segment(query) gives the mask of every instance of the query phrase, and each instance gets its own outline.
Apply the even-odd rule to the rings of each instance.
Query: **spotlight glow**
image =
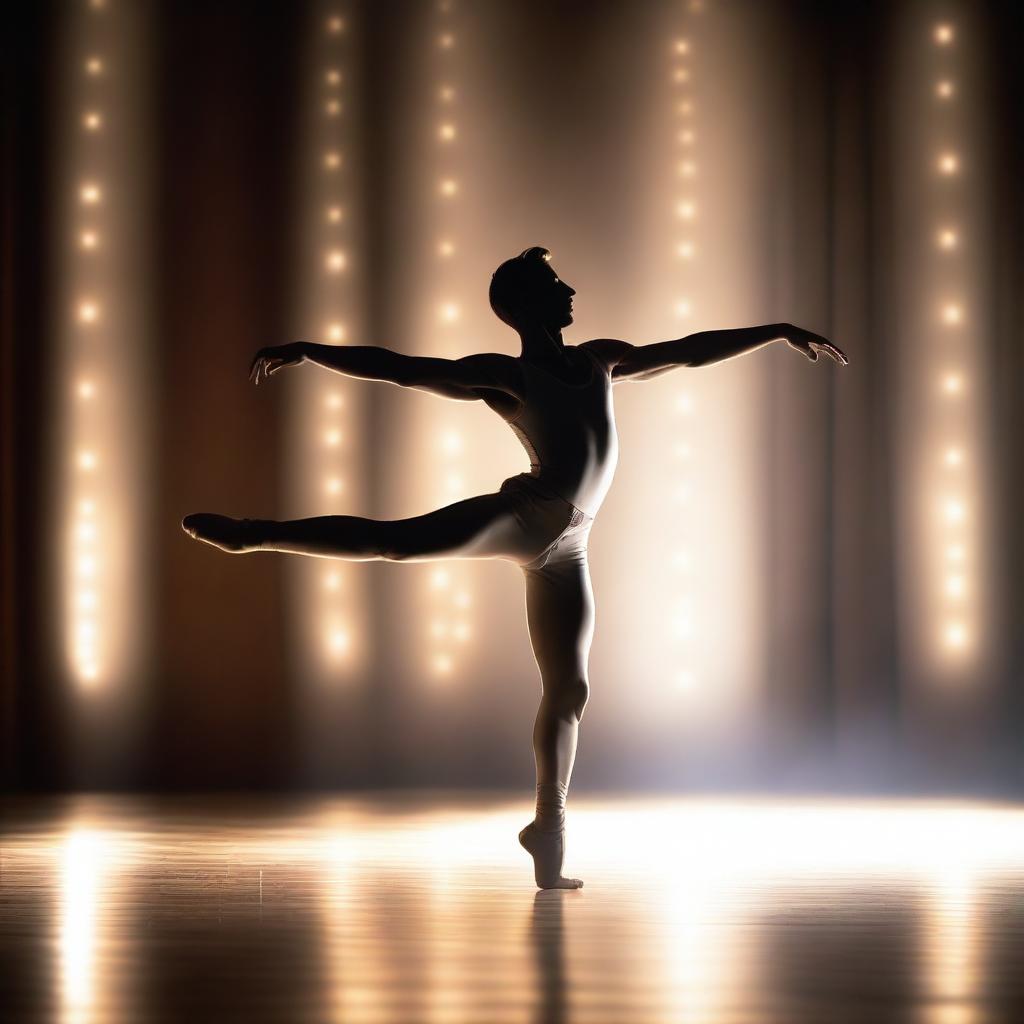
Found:
[[[954,30],[952,25],[948,23],[941,23],[936,25],[933,31],[933,38],[936,44],[943,46],[951,44],[954,39]]]
[[[948,176],[952,176],[958,173],[959,169],[959,157],[954,153],[950,152],[946,152],[939,155],[937,162],[938,171],[943,175]]]
[[[940,249],[944,251],[951,251],[956,249],[959,243],[957,232],[950,228],[946,228],[939,231],[937,235],[937,244]]]
[[[89,131],[98,131],[102,126],[102,117],[100,113],[93,111],[83,115],[82,123],[84,128]]]
[[[935,92],[937,97],[944,100],[951,99],[955,92],[955,88],[953,82],[947,79],[944,79],[937,82],[935,86]]]
[[[454,197],[458,192],[458,184],[456,180],[451,178],[445,178],[440,181],[439,186],[439,190],[442,196],[447,197]]]
[[[81,202],[86,205],[98,205],[102,200],[102,191],[98,185],[94,183],[86,183],[81,186],[79,193]]]
[[[88,251],[95,250],[99,244],[99,237],[96,231],[90,230],[83,230],[79,236],[79,243],[81,248]]]

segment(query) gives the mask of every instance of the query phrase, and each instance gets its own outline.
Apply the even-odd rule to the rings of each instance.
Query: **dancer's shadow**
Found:
[[[536,968],[536,1001],[533,1019],[538,1024],[562,1024],[567,1018],[567,988],[563,915],[565,899],[579,899],[577,890],[540,890],[535,895],[531,917],[530,940]]]

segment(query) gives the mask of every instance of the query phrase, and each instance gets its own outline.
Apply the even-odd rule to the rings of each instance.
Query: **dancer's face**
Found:
[[[575,289],[560,279],[549,263],[537,269],[536,285],[532,288],[530,293],[531,313],[544,327],[559,330],[570,325],[573,321],[572,297],[576,294]]]

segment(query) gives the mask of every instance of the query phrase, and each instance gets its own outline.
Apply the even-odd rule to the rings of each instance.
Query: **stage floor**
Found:
[[[585,879],[583,891],[537,893],[515,834],[530,814],[526,800],[489,795],[390,795],[379,798],[6,798],[0,804],[0,1018],[5,1022],[228,1021],[449,1022],[784,1022],[909,1021],[948,1024],[1024,1020],[1024,809],[956,803],[631,798],[572,800],[567,869]]]

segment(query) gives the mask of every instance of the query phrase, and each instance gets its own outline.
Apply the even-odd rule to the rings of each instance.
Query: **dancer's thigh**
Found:
[[[462,500],[423,515],[387,523],[385,543],[395,558],[412,561],[446,558],[503,558],[521,565],[530,562],[564,530],[572,508],[563,502],[538,511],[524,513],[521,501],[506,492],[496,492]]]
[[[526,571],[528,624],[533,648],[546,690],[559,686],[573,686],[587,681],[589,656],[595,625],[595,606],[586,553],[582,552],[577,556],[540,569]]]

